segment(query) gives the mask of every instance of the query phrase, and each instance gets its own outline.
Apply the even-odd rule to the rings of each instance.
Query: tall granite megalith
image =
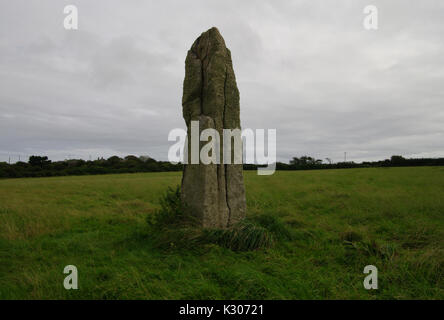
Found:
[[[188,130],[188,146],[187,163],[184,167],[182,182],[182,200],[189,212],[196,217],[198,222],[204,227],[213,228],[226,228],[244,218],[246,211],[246,203],[243,179],[242,164],[225,164],[223,160],[223,129],[240,129],[240,114],[239,93],[236,83],[230,52],[217,28],[213,27],[202,34],[194,43],[188,52],[185,63],[185,77],[183,87],[183,114]],[[212,128],[219,132],[220,138],[220,162],[216,164],[191,163],[191,121],[199,121],[199,133],[208,128]],[[200,142],[199,151],[206,142]]]

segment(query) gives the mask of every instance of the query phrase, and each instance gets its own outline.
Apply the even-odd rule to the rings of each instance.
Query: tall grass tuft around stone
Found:
[[[156,210],[153,214],[147,216],[147,223],[151,226],[155,226],[162,227],[170,225],[176,225],[185,222],[184,207],[181,201],[180,192],[180,188],[178,185],[175,189],[168,187],[165,193],[161,196],[160,201],[160,209]]]
[[[260,223],[246,219],[226,229],[207,229],[199,227],[193,217],[185,214],[186,210],[181,201],[180,188],[178,185],[175,189],[169,187],[160,199],[160,209],[147,217],[151,237],[158,246],[172,248],[190,248],[205,244],[215,244],[236,251],[245,251],[269,248],[273,246],[274,242],[273,232],[280,231],[284,228],[274,217],[268,218],[261,216],[258,220]],[[268,225],[273,230],[268,230],[264,225]]]
[[[227,229],[211,229],[203,230],[202,239],[208,242],[217,244],[235,251],[246,251],[272,247],[274,243],[273,235],[266,229],[250,221],[244,220]]]

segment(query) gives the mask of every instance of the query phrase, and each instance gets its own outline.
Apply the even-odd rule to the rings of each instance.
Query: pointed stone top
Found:
[[[210,38],[221,38],[223,41],[223,38],[219,31],[217,27],[213,27],[209,29],[201,34],[201,36],[205,34],[208,34]]]
[[[200,60],[204,60],[208,53],[220,50],[226,50],[225,42],[222,36],[219,31],[216,27],[213,27],[208,30],[202,33],[195,41],[192,46],[191,50],[197,55]]]

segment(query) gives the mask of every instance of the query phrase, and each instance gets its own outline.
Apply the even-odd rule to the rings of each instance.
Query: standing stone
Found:
[[[213,27],[202,34],[194,43],[188,52],[185,63],[185,77],[183,87],[183,114],[188,130],[188,161],[184,168],[182,182],[182,200],[190,214],[194,215],[203,227],[212,228],[226,228],[245,218],[246,204],[242,164],[223,164],[223,129],[240,129],[240,114],[239,93],[236,83],[230,52],[217,28]],[[199,121],[199,136],[202,129],[213,128],[219,132],[220,139],[220,164],[191,164],[191,121]],[[208,142],[200,142],[199,151],[200,153],[201,147]]]

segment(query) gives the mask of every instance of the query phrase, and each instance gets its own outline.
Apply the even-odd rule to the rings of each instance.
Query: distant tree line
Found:
[[[444,158],[407,158],[397,155],[393,155],[390,159],[380,160],[379,161],[356,163],[352,161],[332,163],[331,159],[327,158],[325,163],[322,159],[316,159],[309,156],[303,156],[299,158],[295,157],[292,158],[289,163],[276,162],[276,170],[301,170],[324,169],[356,168],[381,167],[391,167],[414,166],[444,166]],[[256,170],[259,165],[244,164],[244,170]]]
[[[5,162],[0,162],[0,178],[37,177],[63,176],[70,175],[87,175],[104,174],[121,173],[154,172],[181,171],[183,166],[180,164],[172,164],[166,161],[157,161],[149,157],[144,156],[140,157],[130,155],[123,158],[113,156],[107,159],[100,158],[92,161],[87,161],[80,159],[75,159],[53,162],[45,156],[31,156],[28,162],[19,162],[12,164],[8,164]]]
[[[53,162],[45,156],[31,156],[28,162],[18,162],[13,164],[9,164],[5,162],[0,162],[0,178],[39,177],[61,176],[74,175],[85,175],[146,172],[157,172],[182,171],[184,165],[180,164],[173,164],[167,161],[158,161],[149,157],[144,156],[138,157],[130,155],[123,158],[117,156],[113,156],[107,159],[101,158],[91,161],[87,161],[80,159],[75,159]],[[276,170],[301,170],[324,169],[355,168],[378,167],[424,166],[444,166],[444,158],[412,158],[408,159],[401,156],[394,155],[389,159],[379,161],[358,163],[352,162],[343,162],[333,163],[328,157],[325,162],[320,159],[316,159],[310,156],[294,157],[288,163],[276,162]],[[262,165],[248,164],[244,164],[244,170],[256,170]]]

